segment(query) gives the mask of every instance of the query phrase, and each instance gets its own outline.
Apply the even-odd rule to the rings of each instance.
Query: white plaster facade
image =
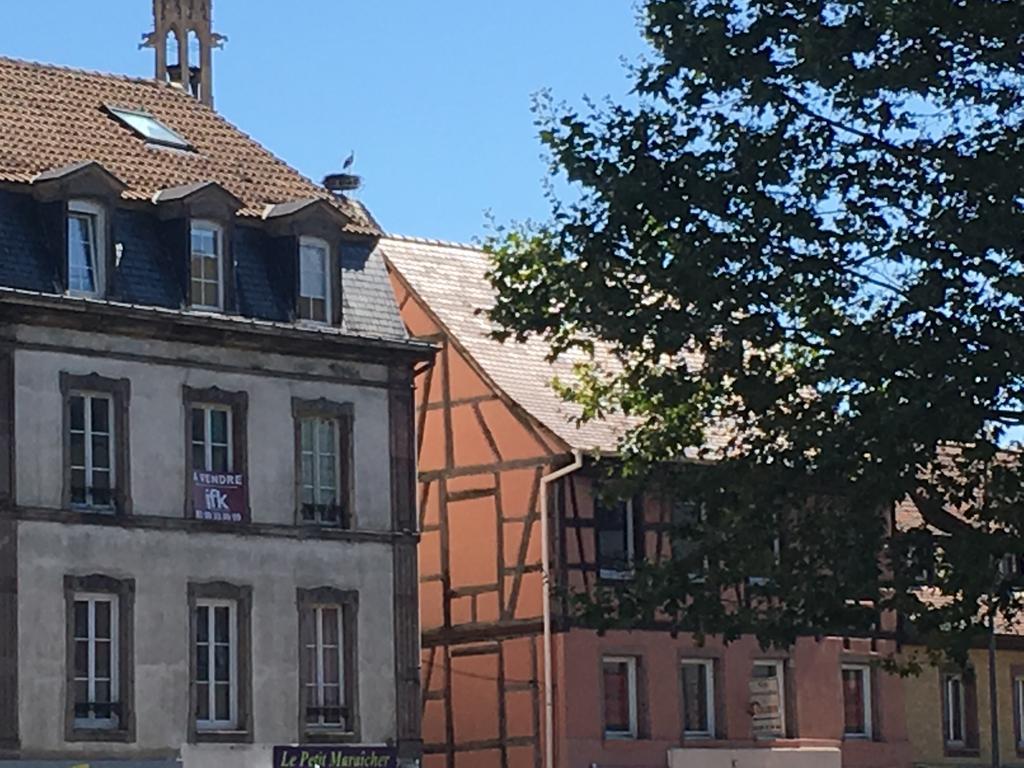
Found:
[[[17,520],[18,582],[18,714],[23,759],[148,758],[181,757],[186,768],[270,765],[270,746],[300,740],[297,588],[329,587],[359,592],[356,633],[360,743],[391,743],[396,733],[395,585],[388,369],[386,364],[352,363],[20,325],[8,331],[14,358],[16,504],[29,514]],[[134,696],[136,731],[133,743],[68,743],[65,739],[65,576],[92,574],[134,579]],[[47,512],[61,511],[63,469],[61,372],[130,380],[131,524],[94,524],[46,519]],[[252,587],[252,744],[189,744],[189,582],[217,582]],[[184,518],[186,457],[184,386],[248,392],[248,469],[253,528],[264,529],[231,533],[161,525],[157,519]],[[352,403],[355,502],[353,536],[328,539],[302,536],[295,524],[295,461],[292,398]]]

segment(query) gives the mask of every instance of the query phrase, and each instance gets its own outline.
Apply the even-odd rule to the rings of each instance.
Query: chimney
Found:
[[[212,49],[221,47],[226,38],[212,31],[212,0],[153,0],[154,30],[143,36],[142,47],[152,47],[155,51],[155,76],[157,80],[169,82],[182,88],[204,104],[212,107]]]

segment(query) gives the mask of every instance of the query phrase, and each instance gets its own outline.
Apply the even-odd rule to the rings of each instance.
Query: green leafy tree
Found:
[[[1011,621],[1022,609],[1005,556],[1024,553],[1024,475],[1011,441],[1024,416],[1024,15],[1019,0],[645,0],[638,14],[651,54],[630,67],[635,99],[575,109],[542,96],[536,112],[553,175],[569,182],[545,224],[501,227],[489,244],[496,254],[491,277],[500,297],[491,314],[503,337],[545,336],[556,353],[601,343],[615,350],[621,366],[580,365],[576,381],[562,382],[565,396],[581,406],[584,420],[624,411],[634,425],[620,445],[625,475],[640,485],[655,476],[679,508],[675,559],[645,566],[632,584],[578,598],[580,613],[602,627],[665,620],[682,630],[735,637],[752,631],[766,644],[786,645],[805,634],[901,632],[958,659],[996,617]]]

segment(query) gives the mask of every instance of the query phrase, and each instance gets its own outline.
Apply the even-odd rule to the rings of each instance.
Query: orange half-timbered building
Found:
[[[852,768],[908,768],[910,760],[901,683],[870,664],[887,648],[880,642],[842,639],[802,640],[788,652],[763,652],[752,638],[724,646],[713,638],[700,646],[690,637],[653,630],[597,634],[569,622],[561,600],[550,600],[551,645],[545,641],[544,561],[556,593],[587,588],[601,580],[628,578],[635,559],[665,555],[672,507],[655,492],[609,505],[595,491],[597,457],[613,453],[624,424],[614,419],[577,426],[573,410],[552,390],[551,381],[572,377],[573,359],[548,360],[549,348],[537,338],[522,343],[494,341],[485,312],[495,299],[485,276],[489,256],[469,246],[393,237],[380,241],[404,322],[413,336],[439,345],[436,363],[417,379],[420,531],[420,588],[425,768],[582,768],[593,766]],[[546,507],[549,523],[545,540],[540,523]],[[550,675],[544,663],[546,646],[550,652]]]

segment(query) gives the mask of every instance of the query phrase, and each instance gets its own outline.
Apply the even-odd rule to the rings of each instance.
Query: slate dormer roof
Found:
[[[234,295],[231,310],[208,320],[213,324],[283,325],[328,335],[409,345],[380,253],[373,247],[381,230],[357,201],[337,197],[296,171],[207,107],[174,86],[156,81],[88,72],[0,57],[0,304],[64,293],[59,276],[57,208],[62,209],[61,188],[68,181],[89,173],[118,203],[110,212],[110,236],[116,248],[116,260],[103,299],[60,298],[59,302],[163,316],[197,314],[186,307],[187,255],[175,252],[170,243],[185,243],[188,223],[167,214],[195,196],[213,196],[233,217],[234,225],[228,229]],[[294,324],[297,230],[311,219],[329,228],[331,244],[338,248],[342,313],[339,325],[313,328]],[[108,111],[110,107],[148,113],[188,142],[188,150],[153,144]]]
[[[159,190],[214,180],[245,204],[239,214],[259,218],[268,206],[302,199],[321,198],[336,206],[348,217],[347,232],[370,235],[380,234],[376,225],[357,202],[337,198],[280,160],[239,129],[177,87],[157,81],[90,72],[0,57],[0,182],[30,183],[40,173],[93,160],[128,185],[121,196],[127,200],[151,200]],[[111,107],[147,112],[185,139],[191,147],[189,151],[151,145],[106,111]]]

